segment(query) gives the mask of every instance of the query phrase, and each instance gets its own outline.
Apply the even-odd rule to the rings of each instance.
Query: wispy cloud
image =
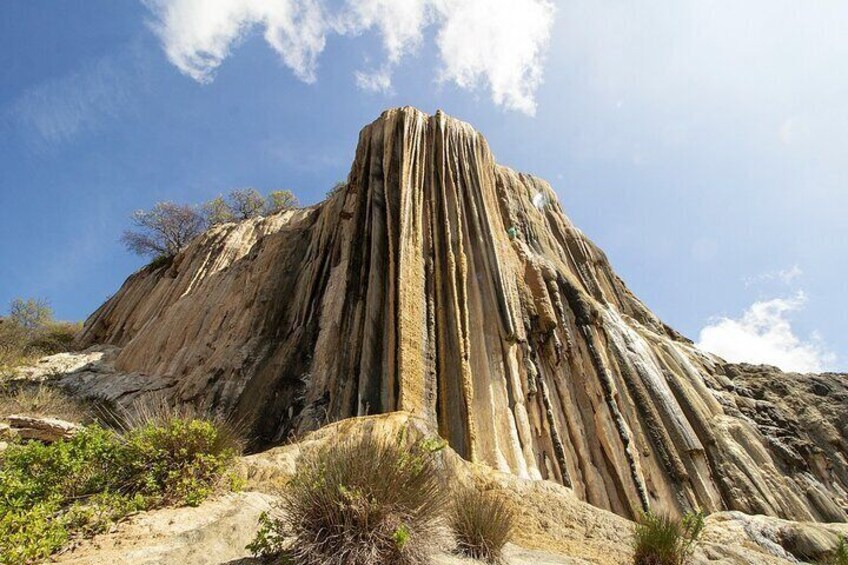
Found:
[[[372,72],[362,71],[356,71],[355,75],[357,86],[364,90],[375,92],[389,93],[392,92],[391,70],[385,66]]]
[[[701,330],[697,346],[702,349],[718,355],[731,362],[745,362],[775,365],[786,371],[805,372],[821,372],[832,366],[836,359],[834,354],[830,352],[816,333],[806,340],[798,338],[787,315],[803,308],[807,301],[806,295],[801,291],[793,296],[755,302],[737,319],[725,317],[719,318]]]
[[[766,283],[779,282],[785,285],[792,284],[804,274],[802,269],[796,264],[788,268],[779,270],[769,271],[753,276],[745,277],[743,282],[747,288],[762,283]]]
[[[488,88],[495,104],[532,115],[536,107],[534,95],[542,80],[543,61],[554,17],[554,8],[550,0],[349,0],[332,8],[320,0],[222,0],[213,4],[202,0],[144,0],[154,16],[151,26],[161,41],[168,59],[183,73],[202,83],[213,81],[215,72],[236,46],[256,27],[263,28],[265,39],[297,77],[307,82],[315,82],[318,58],[324,49],[328,34],[352,36],[375,31],[381,38],[386,59],[377,72],[358,70],[355,74],[357,85],[368,90],[391,92],[391,71],[408,55],[417,51],[424,41],[424,31],[431,26],[438,29],[435,40],[443,67],[437,72],[440,80],[452,82],[465,89]]]
[[[138,54],[133,50],[88,61],[79,68],[65,75],[50,79],[35,85],[24,91],[2,111],[3,121],[13,127],[33,149],[42,150],[70,141],[80,135],[97,130],[109,121],[122,115],[132,100],[139,84],[137,69]]]

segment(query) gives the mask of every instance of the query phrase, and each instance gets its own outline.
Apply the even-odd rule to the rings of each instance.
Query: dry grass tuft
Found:
[[[25,384],[0,392],[0,418],[15,414],[37,417],[51,417],[78,423],[86,423],[92,420],[93,416],[89,407],[84,403],[69,396],[58,389],[44,384]]]
[[[457,551],[466,556],[492,563],[502,563],[502,550],[513,534],[516,521],[516,512],[513,504],[507,498],[491,490],[481,491],[470,487],[456,491],[452,497],[453,501],[449,523],[456,539]]]
[[[296,565],[416,565],[428,563],[430,555],[442,538],[443,530],[441,516],[445,505],[442,478],[434,453],[444,447],[444,443],[424,440],[409,444],[403,432],[395,441],[371,437],[344,440],[341,444],[307,453],[300,460],[296,474],[282,492],[281,518],[273,523],[274,534],[290,540],[288,556]]]

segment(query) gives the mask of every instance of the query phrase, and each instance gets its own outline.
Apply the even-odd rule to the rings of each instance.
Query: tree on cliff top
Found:
[[[243,220],[257,217],[263,215],[266,207],[266,202],[264,197],[256,190],[252,188],[246,188],[242,189],[235,189],[229,193],[229,200],[230,206],[237,220]]]
[[[202,206],[203,215],[209,226],[249,219],[299,207],[298,198],[289,190],[277,190],[269,192],[267,198],[262,196],[259,192],[252,188],[232,190],[226,197],[220,195]]]
[[[132,214],[132,220],[137,229],[125,231],[122,237],[122,241],[129,250],[139,255],[148,256],[155,259],[161,257],[170,257],[176,254],[205,229],[205,220],[193,206],[181,205],[170,202],[159,202],[150,211],[138,210]]]
[[[269,192],[267,200],[267,212],[273,214],[284,210],[288,210],[296,208],[299,206],[299,201],[292,191],[288,190],[276,190]]]
[[[259,217],[299,207],[298,199],[290,190],[279,190],[270,192],[266,198],[253,188],[234,189],[225,197],[219,196],[199,207],[165,202],[157,203],[151,210],[136,210],[132,216],[132,221],[136,229],[126,230],[121,239],[128,250],[139,255],[151,257],[153,260],[170,258],[180,251],[195,237],[204,231],[207,227]]]

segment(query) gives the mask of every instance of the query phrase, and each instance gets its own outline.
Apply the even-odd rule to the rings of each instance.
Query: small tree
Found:
[[[17,297],[11,302],[8,316],[0,318],[0,380],[16,367],[34,361],[36,357],[72,350],[75,338],[81,329],[81,324],[55,321],[51,309],[46,300],[30,298],[26,300]]]
[[[256,190],[252,188],[247,188],[243,189],[238,189],[234,190],[229,193],[229,204],[237,220],[243,220],[258,217],[262,215],[266,206],[266,202],[262,195]]]
[[[129,250],[139,255],[155,258],[162,257],[171,257],[184,248],[191,240],[202,232],[205,226],[204,218],[191,206],[175,204],[171,202],[159,202],[150,211],[138,210],[132,214],[132,221],[138,229],[125,231],[122,237],[122,241]]]
[[[286,210],[297,208],[299,205],[299,201],[292,191],[288,190],[278,190],[269,192],[267,200],[267,211],[271,214]]]
[[[203,215],[208,225],[212,226],[235,221],[235,214],[232,208],[221,195],[204,204],[202,208]]]
[[[26,300],[20,298],[16,298],[11,302],[8,319],[9,322],[15,324],[25,332],[30,338],[37,332],[47,326],[53,320],[53,316],[51,308],[46,300],[30,298]]]

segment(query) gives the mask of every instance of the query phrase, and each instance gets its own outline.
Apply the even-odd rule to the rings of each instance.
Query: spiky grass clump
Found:
[[[695,544],[704,527],[704,514],[699,511],[694,513],[688,513],[679,521],[667,515],[644,514],[636,528],[634,544],[634,565],[683,565],[691,555]]]
[[[274,522],[275,531],[290,541],[288,555],[296,565],[417,565],[426,563],[440,536],[442,512],[445,504],[441,475],[434,454],[445,445],[424,440],[409,445],[403,433],[396,441],[370,437],[346,440],[339,445],[319,449],[303,456],[296,473],[281,494],[280,519]]]
[[[514,531],[516,520],[515,507],[507,498],[491,490],[481,491],[474,488],[467,488],[454,492],[449,523],[455,537],[458,552],[466,556],[492,563],[502,563],[502,549],[510,539]]]

